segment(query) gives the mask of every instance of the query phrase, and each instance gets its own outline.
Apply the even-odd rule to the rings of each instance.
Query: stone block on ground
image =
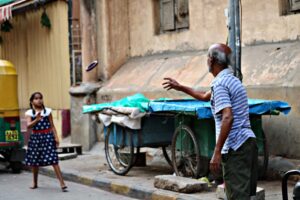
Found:
[[[227,199],[226,197],[224,185],[218,185],[216,192],[216,195],[218,199],[228,200]],[[257,187],[256,192],[256,196],[255,200],[265,200],[265,190],[263,188]]]
[[[160,176],[155,176],[154,182],[154,186],[157,188],[162,189],[169,190],[177,192],[186,193],[192,193],[204,191],[208,189],[208,184],[202,181],[197,180],[189,178],[182,177],[170,175],[158,175]]]

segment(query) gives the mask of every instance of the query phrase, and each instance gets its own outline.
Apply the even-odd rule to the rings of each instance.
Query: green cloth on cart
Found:
[[[128,96],[119,100],[112,102],[98,104],[88,105],[84,105],[83,108],[83,113],[101,112],[103,109],[107,109],[117,107],[128,107],[137,108],[141,111],[139,112],[147,112],[149,107],[148,104],[151,101],[142,94],[138,93],[137,94],[130,96]]]
[[[0,6],[6,5],[15,1],[17,0],[0,0]]]

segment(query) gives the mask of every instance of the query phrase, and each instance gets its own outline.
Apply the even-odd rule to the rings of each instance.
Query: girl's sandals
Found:
[[[62,186],[64,187],[61,187],[62,192],[68,192],[68,187],[66,186]],[[37,186],[34,186],[30,187],[30,189],[36,189],[39,187]]]
[[[67,186],[63,186],[62,188],[61,186],[62,192],[68,192],[68,187]]]

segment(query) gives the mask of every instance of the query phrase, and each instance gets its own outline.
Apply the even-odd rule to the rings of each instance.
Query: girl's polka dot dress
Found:
[[[52,130],[51,125],[49,120],[49,116],[51,112],[51,108],[45,108],[47,112],[42,111],[42,114],[41,114],[43,118],[36,124],[34,126],[32,129],[32,133],[29,140],[28,144],[28,148],[26,154],[25,161],[26,165],[31,166],[46,166],[51,165],[58,164],[58,155],[56,149],[56,143],[54,138],[54,134]],[[30,110],[26,111],[25,115],[30,116],[31,116],[32,120],[34,120],[37,114],[33,114],[33,112],[31,108]]]

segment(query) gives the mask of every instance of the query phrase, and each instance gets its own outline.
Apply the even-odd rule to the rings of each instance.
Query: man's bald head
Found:
[[[209,51],[215,49],[219,50],[219,51],[223,52],[227,55],[228,55],[232,52],[231,51],[230,47],[224,44],[218,43],[216,44],[214,44],[210,46]]]
[[[231,66],[231,48],[224,44],[218,44],[220,43],[211,45],[208,51],[208,56],[212,59],[218,64],[224,68],[227,68],[230,64]]]

